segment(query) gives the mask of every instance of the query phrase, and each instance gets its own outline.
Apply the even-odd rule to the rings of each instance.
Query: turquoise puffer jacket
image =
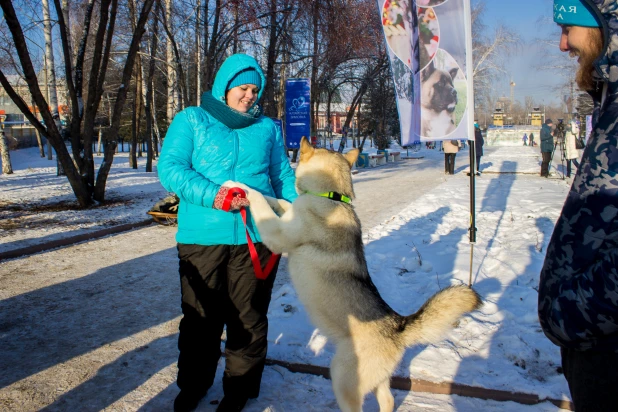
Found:
[[[266,195],[292,201],[297,197],[294,173],[287,158],[280,129],[269,117],[261,116],[250,126],[237,129],[229,128],[201,107],[189,107],[176,115],[166,135],[158,165],[158,172],[161,183],[168,190],[177,194],[179,198],[177,243],[185,244],[214,245],[222,244],[235,245],[247,243],[244,226],[239,212],[226,212],[212,208],[215,196],[224,182],[230,180],[241,182]],[[225,102],[225,89],[235,74],[249,67],[255,68],[262,75],[262,86],[265,81],[261,70],[250,56],[237,55],[238,59],[227,59],[217,74],[211,95]],[[247,222],[253,242],[261,241],[252,218]],[[261,86],[259,98],[263,90]]]

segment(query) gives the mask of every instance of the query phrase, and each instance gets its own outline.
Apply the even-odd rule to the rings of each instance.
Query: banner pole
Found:
[[[467,115],[468,137],[470,144],[470,220],[469,237],[471,249],[470,258],[469,288],[472,284],[473,256],[474,245],[476,242],[476,237],[475,194],[475,170],[476,150],[474,138],[475,133],[474,120],[475,113],[474,112],[474,84],[473,77],[474,67],[472,33],[471,10],[470,0],[463,0],[464,6],[464,16],[466,44],[466,62],[467,94]]]
[[[469,284],[470,288],[472,285],[473,257],[474,244],[476,243],[476,233],[477,231],[476,226],[475,207],[476,209],[475,200],[475,172],[476,166],[475,145],[475,141],[471,139],[470,144],[470,213],[470,219],[469,236],[471,249],[470,252],[470,261]]]

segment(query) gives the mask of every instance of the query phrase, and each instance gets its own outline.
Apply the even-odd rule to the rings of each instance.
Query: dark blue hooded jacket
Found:
[[[614,0],[582,0],[589,4],[603,23],[604,50],[595,63],[595,76],[599,79],[596,90],[590,92],[594,100],[593,131],[584,151],[581,166],[578,170],[549,244],[540,280],[539,295],[539,318],[545,334],[557,345],[578,350],[588,350],[592,349],[618,351],[618,110],[618,2]]]

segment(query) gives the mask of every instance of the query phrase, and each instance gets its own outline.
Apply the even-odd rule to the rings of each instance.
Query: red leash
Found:
[[[256,277],[261,280],[266,280],[280,257],[281,256],[274,253],[273,252],[265,267],[266,268],[262,269],[260,260],[257,251],[251,238],[247,226],[247,212],[243,206],[240,211],[245,228],[246,236],[253,266]],[[244,190],[235,186],[229,190],[225,198],[221,209],[227,212],[230,210],[232,200],[236,197],[246,198],[246,194]]]

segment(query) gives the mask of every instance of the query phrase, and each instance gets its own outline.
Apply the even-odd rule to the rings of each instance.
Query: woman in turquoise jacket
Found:
[[[248,204],[246,199],[235,198],[228,212],[222,210],[229,188],[222,185],[227,181],[238,181],[266,195],[292,201],[297,197],[294,173],[287,158],[280,129],[270,118],[263,116],[257,102],[262,97],[265,78],[256,60],[242,53],[228,58],[219,69],[211,92],[204,93],[200,107],[190,107],[177,114],[168,130],[158,164],[158,172],[162,185],[180,197],[177,235],[183,318],[180,323],[178,373],[177,384],[181,390],[174,403],[174,411],[189,411],[194,409],[212,384],[220,355],[221,335],[225,324],[227,337],[225,348],[226,363],[223,380],[224,397],[216,411],[242,410],[248,398],[258,397],[267,348],[267,312],[277,265],[266,280],[256,279],[239,210]],[[264,267],[271,254],[261,241],[249,213],[247,227]]]

